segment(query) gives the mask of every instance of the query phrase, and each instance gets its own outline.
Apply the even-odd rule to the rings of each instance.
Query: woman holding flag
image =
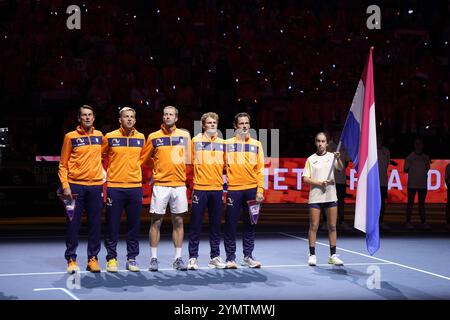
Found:
[[[337,214],[337,198],[333,167],[340,172],[343,168],[343,164],[340,158],[340,152],[327,152],[328,139],[324,132],[319,132],[315,138],[315,144],[318,150],[307,159],[303,173],[304,182],[310,185],[309,202],[309,213],[310,221],[308,237],[309,241],[309,253],[308,264],[314,267],[317,263],[317,259],[315,253],[315,247],[317,232],[320,220],[320,213],[321,209],[325,210],[327,216],[328,230],[330,249],[330,256],[327,263],[340,266],[343,266],[343,261],[336,256],[336,242],[337,234],[336,230]]]

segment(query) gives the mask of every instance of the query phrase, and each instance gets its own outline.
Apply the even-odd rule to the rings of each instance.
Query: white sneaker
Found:
[[[244,258],[241,264],[243,266],[247,266],[251,268],[259,268],[261,267],[261,263],[260,262],[253,259],[253,258],[249,256]]]
[[[316,255],[309,255],[308,260],[308,265],[311,266],[316,266],[317,262],[317,260]]]
[[[344,264],[344,263],[341,259],[340,260],[336,254],[333,254],[333,255],[329,257],[328,264],[332,264],[338,266],[343,266]]]
[[[220,256],[218,256],[213,258],[209,261],[208,266],[210,268],[214,268],[225,269],[227,267],[226,263],[224,263]]]
[[[188,264],[188,270],[198,270],[199,266],[198,268],[198,263],[197,258],[190,258]]]

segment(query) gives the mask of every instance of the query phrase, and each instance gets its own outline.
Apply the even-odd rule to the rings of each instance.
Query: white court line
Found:
[[[35,291],[45,291],[60,290],[64,292],[74,299],[75,300],[80,300],[80,299],[71,293],[71,292],[64,288],[36,288],[32,290]]]
[[[309,265],[307,264],[300,264],[296,265],[264,265],[260,268],[275,268],[294,267],[309,267]],[[386,265],[391,263],[379,262],[381,263],[346,263],[345,266],[355,266],[374,265]],[[328,264],[316,264],[316,266],[331,266],[331,265],[327,263]]]
[[[342,248],[343,247],[338,247],[340,251],[343,251],[369,258],[395,265],[408,269],[423,273],[444,279],[450,281],[450,277],[449,277],[434,273],[424,270],[412,267],[402,264],[379,258],[368,255],[354,251]],[[279,232],[279,233],[288,237],[289,237],[308,242],[308,239],[300,237],[295,236],[287,233],[281,232]],[[317,244],[324,246],[329,247],[329,245],[316,241]]]
[[[4,274],[0,274],[0,277],[27,276],[44,275],[53,275],[66,274],[70,276],[67,272],[60,271],[62,272],[53,272],[31,273],[20,273]],[[305,267],[310,266],[307,264],[286,264],[282,265],[264,265],[260,268],[280,268],[301,267]],[[374,265],[378,265],[391,264],[387,262],[381,262],[379,263],[348,263],[344,265],[348,266],[353,265],[353,266]],[[158,271],[179,271],[172,268],[159,268]],[[213,270],[217,268],[199,267],[198,270]],[[118,270],[118,272],[123,272],[136,273],[138,274],[140,272],[132,272],[128,270],[124,269],[122,270]],[[146,269],[139,271],[142,272],[147,272],[151,273],[158,274],[157,272],[150,271]],[[106,271],[102,270],[101,273],[105,273],[111,275],[113,275],[117,273],[106,272]],[[82,274],[87,274],[92,273],[89,271],[78,271]],[[319,266],[330,266],[330,264],[316,264]],[[244,270],[249,268],[243,267],[239,268],[238,269]],[[218,270],[228,270],[226,269],[217,269]],[[190,271],[196,271],[194,270],[187,270]]]
[[[24,276],[41,275],[52,275],[63,274],[67,274],[67,272],[43,272],[41,273],[18,273],[4,274],[0,274],[0,277],[19,276]]]

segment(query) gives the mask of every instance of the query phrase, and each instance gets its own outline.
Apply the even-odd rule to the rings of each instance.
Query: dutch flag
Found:
[[[355,216],[354,227],[359,230],[366,233],[366,243],[368,252],[372,255],[380,248],[379,229],[379,215],[381,203],[379,178],[377,154],[375,106],[372,56],[373,47],[372,47],[361,78],[358,85],[354,98],[341,135],[341,141],[345,146],[357,172],[358,181],[356,197]]]

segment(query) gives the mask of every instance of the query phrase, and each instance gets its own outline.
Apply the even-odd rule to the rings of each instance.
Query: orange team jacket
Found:
[[[110,187],[127,188],[142,187],[142,175],[140,159],[141,159],[141,153],[145,144],[145,136],[137,131],[133,128],[129,136],[128,137],[122,127],[120,129],[107,133],[104,140],[102,148],[102,154],[103,158],[108,158],[107,173],[107,186]]]
[[[92,128],[91,134],[87,134],[79,125],[76,130],[70,132],[65,135],[61,152],[58,175],[63,188],[68,188],[70,183],[85,185],[103,185],[103,170],[101,162],[101,154],[102,142],[104,138],[103,134],[99,131]]]
[[[192,139],[191,146],[192,160],[194,172],[194,180],[193,178],[194,189],[199,190],[223,190],[223,174],[225,166],[225,140],[217,137],[209,138],[203,134],[199,134]]]
[[[264,192],[264,154],[262,145],[259,141],[249,137],[245,142],[234,137],[233,138],[225,140],[226,146],[226,169],[228,190],[241,190],[257,188],[257,192]]]
[[[161,129],[148,135],[147,141],[142,152],[141,161],[142,165],[148,166],[152,163],[154,185],[163,186],[169,186],[173,187],[186,185],[186,163],[190,162],[190,157],[191,153],[188,149],[190,148],[190,136],[189,132],[181,129],[175,128],[171,133],[166,130],[164,125],[161,125]]]

